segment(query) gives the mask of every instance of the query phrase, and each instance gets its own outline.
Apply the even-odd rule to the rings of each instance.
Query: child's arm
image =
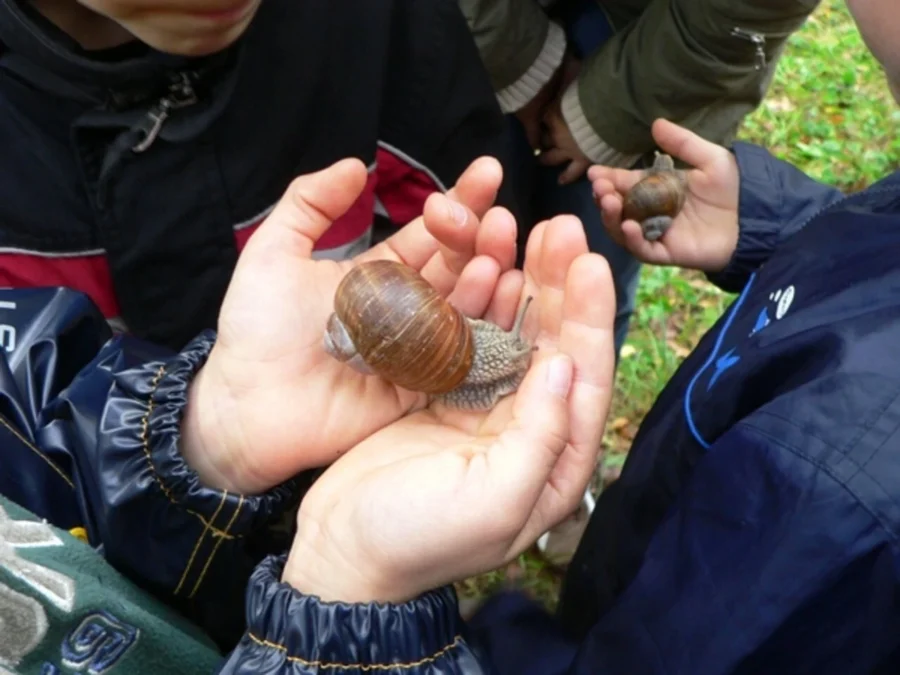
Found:
[[[883,412],[883,425],[871,416],[857,433],[863,464],[852,464],[852,443],[838,449],[777,415],[757,415],[727,431],[700,457],[673,502],[635,563],[633,573],[620,578],[622,593],[586,625],[591,626],[570,674],[607,673],[822,673],[871,672],[896,644],[897,609],[885,600],[898,592],[898,555],[893,508],[894,481],[877,473],[890,462],[886,452],[862,451],[864,444],[884,449],[897,446],[897,431],[871,441],[876,429],[897,426],[888,420],[897,412],[895,405]],[[895,392],[891,381],[859,383]]]
[[[244,628],[243,597],[249,574],[271,546],[289,546],[290,532],[278,532],[282,520],[298,500],[308,474],[259,496],[232,494],[204,487],[179,452],[180,426],[192,377],[205,361],[214,340],[209,334],[198,338],[179,354],[127,337],[114,337],[99,311],[86,296],[68,289],[0,290],[0,463],[0,493],[59,528],[84,532],[84,538],[120,572],[171,605],[183,610],[222,643],[237,640]]]
[[[566,34],[559,25],[550,21],[544,11],[535,0],[458,0],[467,20],[501,106],[504,113],[517,112],[528,104],[552,78],[562,62],[566,46]]]
[[[738,217],[739,234],[736,247],[728,264],[720,271],[708,273],[709,280],[724,290],[734,293],[742,289],[750,275],[762,265],[781,244],[805,226],[819,212],[845,197],[838,189],[814,180],[792,165],[771,155],[767,150],[754,145],[739,142],[734,144],[733,152],[737,161],[740,178]]]
[[[815,2],[758,3],[747,0],[653,0],[630,24],[614,26],[618,32],[584,62],[579,76],[563,96],[563,115],[582,152],[593,161],[611,166],[629,166],[633,157],[655,149],[649,126],[657,118],[671,119],[717,144],[729,144],[742,120],[762,101],[788,36],[800,27],[816,6]],[[630,17],[616,17],[620,25]]]
[[[795,167],[774,157],[764,149],[744,143],[736,143],[731,151],[669,121],[661,119],[653,124],[654,139],[662,150],[691,168],[680,173],[683,180],[666,183],[672,191],[683,191],[683,205],[659,238],[647,238],[637,220],[623,218],[625,197],[645,175],[644,171],[595,166],[589,170],[596,199],[600,206],[604,224],[612,238],[642,261],[651,264],[678,266],[705,272],[712,281],[726,291],[739,291],[753,272],[787,239],[808,223],[814,215],[843,198],[842,192],[807,176]]]

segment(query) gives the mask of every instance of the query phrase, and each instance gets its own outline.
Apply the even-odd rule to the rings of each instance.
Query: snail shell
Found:
[[[325,348],[328,353],[361,372],[376,374],[403,388],[428,394],[443,394],[456,388],[465,380],[473,365],[474,351],[472,328],[464,315],[438,294],[436,290],[412,268],[394,261],[378,260],[356,266],[346,275],[337,288],[334,309],[326,327]]]
[[[672,158],[664,154],[657,154],[652,168],[647,171],[647,175],[632,187],[625,198],[623,206],[623,220],[636,220],[641,226],[645,239],[652,241],[658,239],[666,232],[685,203],[686,185],[682,172],[675,169]]]

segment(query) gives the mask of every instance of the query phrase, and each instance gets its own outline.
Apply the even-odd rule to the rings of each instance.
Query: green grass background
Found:
[[[900,166],[900,111],[889,94],[880,66],[867,51],[842,0],[825,0],[800,31],[793,35],[778,66],[775,80],[760,108],[745,121],[738,138],[761,145],[815,177],[847,191],[860,190]],[[605,449],[595,491],[616,477],[642,419],[678,365],[729,304],[731,298],[706,282],[702,275],[672,268],[644,267],[638,293],[636,310],[617,374],[615,397],[604,442]],[[562,571],[551,566],[535,551],[529,551],[512,568],[514,579],[552,608],[555,603]],[[457,586],[462,596],[476,597],[491,593],[508,580],[510,569],[475,577]]]

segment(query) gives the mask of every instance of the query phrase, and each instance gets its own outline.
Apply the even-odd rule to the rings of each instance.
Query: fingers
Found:
[[[506,330],[510,330],[513,326],[523,292],[525,278],[521,270],[513,269],[502,274],[496,285],[494,296],[484,316],[485,319],[494,323]]]
[[[521,124],[528,143],[530,148],[539,148],[541,140],[541,129],[539,116],[535,114],[523,115],[521,112],[516,114]]]
[[[485,157],[474,161],[461,176],[455,187],[446,194],[434,193],[425,202],[423,216],[414,220],[383,242],[357,257],[356,263],[379,259],[391,259],[401,261],[417,270],[444,295],[450,292],[468,262],[476,255],[486,255],[494,257],[502,269],[510,269],[515,263],[516,224],[510,212],[493,214],[480,223],[479,219],[487,213],[496,197],[502,177],[502,169],[496,159]]]
[[[543,492],[519,538],[517,546],[524,549],[550,528],[560,522],[577,507],[594,473],[601,447],[601,441],[613,393],[615,365],[614,352],[615,290],[609,266],[601,256],[587,253],[574,261],[567,275],[562,323],[558,345],[559,351],[573,359],[573,379],[568,399],[569,432],[568,443],[549,476]]]
[[[523,296],[528,294],[532,295],[536,294],[541,282],[540,277],[540,258],[543,241],[543,237],[549,221],[542,221],[533,227],[526,243],[523,269],[525,280]]]
[[[639,260],[646,263],[658,265],[666,265],[673,264],[672,257],[664,239],[648,241],[644,236],[641,226],[635,220],[628,220],[621,224],[621,245]]]
[[[498,160],[492,157],[481,157],[471,163],[447,194],[449,198],[464,204],[479,218],[483,217],[488,210],[495,202],[503,177],[502,167]]]
[[[573,362],[567,355],[558,354],[545,358],[535,359],[516,395],[513,405],[512,420],[488,450],[487,457],[492,508],[499,518],[515,518],[517,522],[503,524],[518,533],[528,518],[544,489],[553,467],[565,449],[570,434],[568,397],[573,375]]]
[[[449,241],[448,249],[458,250],[474,248],[474,241],[478,226],[478,219],[472,211],[463,205],[448,199],[443,195],[435,193],[425,201],[423,216],[417,218],[380,243],[357,256],[354,260],[358,263],[384,259],[399,261],[412,267],[417,270],[421,270],[441,248],[441,243],[429,230],[426,224],[426,217],[432,221],[434,229]],[[461,272],[464,262],[455,273]],[[470,251],[467,260],[472,256]]]
[[[474,227],[474,234],[466,233],[455,234],[441,231],[442,226],[446,229],[446,223],[443,225],[427,211],[424,221],[428,229],[432,230],[439,249],[421,269],[421,273],[443,296],[452,291],[460,275],[475,255],[494,258],[501,273],[511,269],[515,266],[517,228],[515,220],[510,212],[500,207],[496,207],[489,210],[479,225],[472,212],[467,210]],[[435,195],[434,203],[440,202],[455,203],[441,195]],[[460,248],[456,250],[445,243],[455,236],[457,240],[453,245]],[[456,203],[455,209],[464,208]]]
[[[323,170],[296,178],[288,188],[282,198],[248,243],[248,248],[262,240],[276,248],[295,256],[309,257],[317,241],[328,228],[353,205],[362,192],[367,180],[367,169],[359,159],[344,159]]]
[[[504,271],[512,269],[515,265],[517,253],[516,244],[518,236],[518,227],[514,216],[506,209],[502,207],[494,207],[486,213],[477,232],[475,249],[477,255],[487,255],[493,257]]]
[[[595,195],[602,196],[610,192],[617,192],[622,195],[626,194],[644,175],[644,171],[608,167],[595,164],[588,169],[588,177],[592,182]]]
[[[616,311],[616,298],[613,278],[606,260],[597,254],[587,254],[578,257],[573,263],[567,276],[558,348],[574,361],[574,375],[572,388],[569,398],[570,438],[573,449],[571,461],[566,464],[566,476],[554,476],[565,484],[573,484],[574,495],[568,495],[577,501],[593,471],[613,393],[615,363],[614,352],[614,326]]]
[[[594,185],[594,200],[601,212],[601,219],[605,228],[613,240],[621,246],[625,246],[621,220],[623,205],[622,199],[609,182],[599,178]]]
[[[688,129],[664,119],[657,119],[652,126],[652,133],[654,138],[663,151],[702,171],[706,171],[714,167],[728,151],[723,147],[707,141]]]
[[[472,317],[479,317],[483,316],[492,302],[501,276],[501,270],[495,259],[488,256],[479,256],[472,259],[462,272],[448,297],[448,301],[460,310],[464,315]]]
[[[612,239],[641,261],[652,264],[671,264],[671,255],[663,240],[651,241],[646,240],[639,224],[635,220],[621,221],[623,204],[620,195],[613,190],[611,183],[601,178],[594,183],[595,199],[602,194],[597,202],[601,211],[601,218],[604,226]]]
[[[418,249],[414,262],[416,267],[443,294],[449,292],[467,264],[476,253],[476,241],[480,228],[478,216],[465,205],[439,193],[433,193],[425,202],[422,218],[407,226],[391,238],[391,247],[397,252],[404,254],[408,260],[411,250]]]
[[[541,345],[552,345],[557,340],[561,323],[567,271],[575,259],[588,251],[586,236],[581,221],[573,216],[558,216],[545,224],[540,237],[539,248],[530,241],[526,253],[525,264],[526,282],[523,295],[534,295],[539,311],[526,317],[525,333],[536,336]],[[538,322],[537,330],[533,330],[535,317]]]
[[[573,159],[559,177],[557,182],[561,185],[568,185],[573,183],[582,177],[590,165],[590,162],[582,159]]]
[[[472,211],[443,195],[434,194],[425,202],[424,221],[427,230],[438,242],[444,265],[458,275],[474,254],[493,256],[504,270],[512,268],[515,264],[517,228],[515,219],[509,211],[501,207],[495,207],[487,211],[480,223]],[[457,214],[455,219],[447,216],[453,213]]]
[[[570,154],[564,150],[557,147],[553,147],[549,149],[542,151],[538,157],[539,163],[545,166],[557,166],[571,160],[572,158]]]

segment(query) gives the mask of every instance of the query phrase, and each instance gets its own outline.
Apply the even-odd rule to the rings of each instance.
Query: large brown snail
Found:
[[[684,204],[686,193],[686,179],[683,171],[675,169],[674,162],[669,155],[657,153],[652,167],[646,170],[646,174],[626,195],[623,206],[623,220],[636,220],[641,226],[644,238],[649,241],[654,241],[662,237],[669,228]]]
[[[402,263],[381,259],[357,265],[341,281],[335,293],[334,310],[328,320],[324,337],[324,348],[330,355],[363,373],[378,375],[404,389],[425,393],[455,408],[481,410],[490,409],[503,397],[516,391],[523,380],[535,348],[521,336],[522,325],[531,297],[525,300],[510,332],[488,321],[466,317],[441,296],[419,273]]]

